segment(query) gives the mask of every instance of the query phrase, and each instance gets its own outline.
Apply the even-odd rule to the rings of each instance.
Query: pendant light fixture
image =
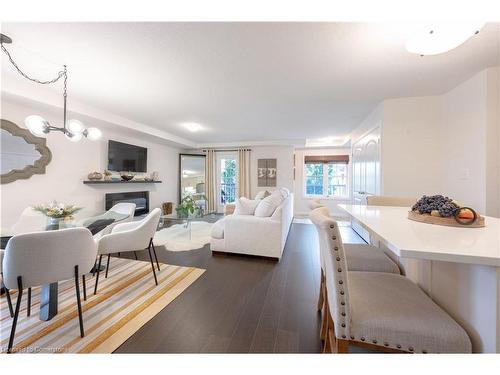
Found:
[[[63,127],[53,126],[45,119],[38,115],[31,115],[26,118],[24,122],[29,131],[36,136],[42,136],[53,131],[62,132],[70,141],[77,142],[85,137],[91,140],[97,140],[102,136],[102,132],[97,128],[93,127],[85,128],[84,124],[78,120],[73,119],[67,120],[67,81],[68,77],[66,65],[63,65],[63,69],[59,72],[57,76],[51,80],[43,81],[36,79],[30,77],[22,71],[14,61],[4,44],[12,44],[12,39],[4,34],[0,34],[0,40],[1,48],[7,56],[17,72],[25,78],[35,83],[46,85],[55,83],[62,79],[64,83],[63,94]]]

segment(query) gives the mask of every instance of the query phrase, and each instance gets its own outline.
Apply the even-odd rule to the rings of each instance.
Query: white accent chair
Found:
[[[348,255],[342,242],[337,222],[319,210],[314,210],[311,214],[311,220],[316,225],[326,249],[325,253],[325,265],[327,309],[327,336],[325,342],[325,352],[348,353],[349,344],[379,351],[414,353],[471,353],[471,341],[464,329],[436,304],[415,284],[403,276],[392,273],[351,271],[348,266]]]
[[[134,217],[136,207],[135,203],[122,202],[114,205],[107,211],[104,214],[85,219],[80,225],[85,227],[98,220],[114,219],[115,221],[106,227],[100,234],[102,235],[110,233],[114,227],[119,224],[132,221]],[[119,219],[116,217],[123,217]]]
[[[2,268],[5,287],[9,290],[14,289],[18,291],[17,299],[8,346],[8,353],[12,348],[24,289],[28,287],[28,309],[30,305],[30,292],[31,287],[62,281],[74,278],[80,329],[80,336],[84,338],[84,331],[80,295],[79,276],[89,272],[94,263],[97,252],[97,247],[90,231],[85,228],[71,228],[54,231],[47,231],[22,234],[13,236],[9,241],[5,250]]]
[[[151,252],[153,250],[158,271],[160,268],[153,242],[153,238],[158,226],[161,214],[160,208],[156,208],[140,221],[117,224],[110,233],[103,236],[98,240],[98,253],[99,257],[94,292],[95,295],[97,292],[99,277],[102,260],[103,255],[108,255],[106,272],[105,277],[107,278],[110,262],[111,253],[135,252],[141,250],[147,249],[151,263],[153,275],[156,285],[158,285],[155,269]]]

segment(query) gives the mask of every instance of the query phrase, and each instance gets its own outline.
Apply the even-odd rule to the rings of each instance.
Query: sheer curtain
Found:
[[[207,200],[207,210],[212,212],[217,210],[216,197],[216,179],[215,156],[215,151],[209,149],[204,151],[206,155],[205,162],[206,183],[205,192]]]
[[[251,199],[250,194],[250,154],[251,150],[242,148],[243,149],[238,149],[238,191],[239,197],[246,197]]]

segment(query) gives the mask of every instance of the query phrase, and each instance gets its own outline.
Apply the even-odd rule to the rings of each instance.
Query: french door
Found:
[[[238,196],[238,183],[237,185],[238,177],[238,156],[236,152],[219,152],[216,154],[217,172],[217,210],[222,213],[226,204],[234,203]]]

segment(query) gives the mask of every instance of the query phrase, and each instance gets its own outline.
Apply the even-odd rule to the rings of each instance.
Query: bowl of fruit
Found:
[[[427,196],[425,195],[417,201],[409,212],[407,217],[411,220],[432,224],[452,226],[484,227],[484,218],[478,214],[471,207],[464,207],[457,201],[442,195]]]

